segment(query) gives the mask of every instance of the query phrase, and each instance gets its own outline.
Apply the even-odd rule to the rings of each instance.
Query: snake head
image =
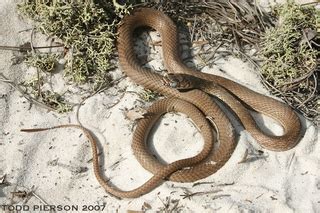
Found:
[[[162,81],[164,85],[173,88],[180,90],[187,90],[194,89],[195,87],[194,83],[191,76],[184,74],[174,74],[170,73],[164,75]]]

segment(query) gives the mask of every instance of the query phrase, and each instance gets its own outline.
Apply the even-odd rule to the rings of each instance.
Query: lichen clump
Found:
[[[262,72],[266,79],[272,82],[276,87],[285,89],[284,86],[298,78],[305,75],[316,68],[317,51],[309,46],[308,41],[316,32],[316,12],[314,7],[303,7],[294,3],[290,3],[277,7],[275,11],[280,18],[278,26],[267,31],[263,42],[262,51],[265,61],[262,67]]]
[[[41,71],[46,72],[50,72],[48,73],[55,71],[56,66],[59,59],[61,57],[60,54],[50,53],[48,54],[32,54],[27,56],[25,60],[25,63],[29,66],[36,67],[40,69]]]
[[[320,40],[318,32],[320,30],[319,23],[319,11],[313,6],[302,6],[290,1],[285,4],[278,6],[274,9],[274,15],[279,18],[275,27],[268,30],[262,39],[261,48],[261,55],[264,62],[261,67],[262,75],[271,87],[272,91],[286,100],[286,102],[298,109],[307,117],[319,123],[319,97],[316,95],[319,91],[317,79],[318,75],[317,71],[318,69],[319,47],[317,42]]]
[[[36,22],[38,29],[47,36],[57,38],[63,42],[67,53],[66,58],[65,75],[69,77],[72,81],[77,83],[94,82],[96,87],[101,87],[101,85],[108,83],[109,78],[108,73],[114,66],[111,61],[114,50],[114,43],[116,35],[116,28],[120,16],[128,12],[124,7],[119,9],[110,1],[74,1],[70,0],[64,1],[47,1],[27,0],[17,6],[20,11]]]

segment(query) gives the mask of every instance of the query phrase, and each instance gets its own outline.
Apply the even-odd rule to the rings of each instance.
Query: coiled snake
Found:
[[[133,136],[132,147],[134,154],[144,168],[152,172],[154,176],[141,186],[134,190],[124,191],[117,189],[104,180],[100,174],[96,143],[90,132],[81,126],[72,124],[40,129],[25,129],[21,131],[32,132],[65,127],[75,127],[83,130],[91,143],[93,151],[93,161],[96,178],[106,191],[118,197],[134,198],[149,192],[166,179],[181,182],[191,182],[209,176],[221,168],[230,157],[236,146],[235,132],[228,118],[216,103],[211,99],[210,95],[217,97],[232,109],[240,120],[244,127],[264,148],[275,151],[284,151],[293,147],[297,144],[301,131],[301,123],[296,113],[288,106],[276,100],[253,91],[239,84],[225,78],[196,71],[185,66],[180,59],[176,25],[169,18],[161,12],[152,9],[144,8],[135,10],[132,15],[126,16],[118,30],[119,34],[117,45],[121,68],[132,81],[146,88],[157,92],[168,97],[154,103],[148,110],[147,116],[139,121]],[[165,113],[172,111],[186,113],[194,122],[203,136],[204,144],[202,151],[193,157],[176,161],[167,165],[163,165],[149,153],[146,142],[149,133],[154,123]],[[155,29],[161,34],[164,63],[169,75],[163,76],[141,67],[136,58],[133,46],[133,33],[138,27],[147,26]],[[251,109],[264,114],[276,120],[282,125],[284,132],[282,136],[273,136],[263,133],[256,124],[247,108]],[[213,127],[217,133],[219,145],[213,149],[214,136]]]

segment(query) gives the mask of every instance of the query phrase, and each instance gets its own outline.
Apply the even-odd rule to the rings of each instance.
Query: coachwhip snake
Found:
[[[230,157],[236,146],[236,139],[234,130],[228,118],[216,103],[211,99],[210,95],[215,96],[231,108],[240,120],[244,127],[264,148],[275,151],[284,151],[294,147],[297,143],[301,133],[301,123],[296,113],[288,106],[276,100],[253,91],[235,82],[219,76],[199,72],[185,66],[182,62],[179,55],[179,46],[177,28],[170,18],[155,9],[144,8],[135,10],[132,15],[125,17],[119,29],[119,35],[117,43],[121,68],[132,81],[146,88],[157,92],[168,97],[154,103],[148,110],[147,116],[139,121],[133,136],[132,148],[136,157],[144,168],[152,172],[154,176],[141,186],[129,191],[123,191],[112,186],[104,180],[100,173],[96,144],[95,140],[87,129],[78,125],[62,125],[50,128],[34,129],[25,129],[21,131],[29,132],[42,131],[56,128],[73,127],[82,129],[92,145],[94,170],[97,179],[106,191],[118,197],[134,198],[149,192],[166,179],[181,182],[191,182],[209,176],[221,168]],[[163,114],[171,111],[185,113],[193,120],[201,133],[204,140],[204,145],[202,151],[194,157],[180,160],[164,165],[149,153],[146,142],[148,135],[154,124]],[[133,33],[138,27],[148,26],[158,31],[161,35],[164,63],[169,75],[165,77],[142,67],[138,62],[133,47]],[[274,136],[263,133],[256,124],[248,109],[252,109],[258,112],[269,116],[277,121],[282,125],[284,132],[282,136]],[[214,137],[212,127],[217,131],[218,146],[213,148]]]

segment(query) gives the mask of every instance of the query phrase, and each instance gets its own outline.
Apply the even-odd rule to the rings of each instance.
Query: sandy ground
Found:
[[[320,156],[319,129],[301,117],[304,129],[304,134],[299,144],[291,150],[278,153],[262,149],[246,131],[240,131],[236,150],[226,165],[215,174],[198,182],[202,184],[166,182],[151,192],[137,199],[116,199],[105,192],[95,179],[90,159],[92,158],[90,146],[80,130],[72,129],[62,129],[30,134],[20,132],[20,128],[47,127],[68,123],[77,123],[75,110],[65,114],[51,112],[36,106],[31,107],[28,101],[17,91],[0,80],[0,212],[4,212],[6,207],[11,204],[21,205],[31,212],[47,204],[66,209],[73,207],[78,208],[77,212],[95,209],[91,212],[109,212],[133,210],[149,210],[150,212],[164,210],[191,212],[320,212]],[[85,101],[79,112],[79,119],[83,125],[95,133],[103,150],[101,161],[106,175],[115,186],[125,190],[135,188],[152,176],[139,165],[132,153],[130,145],[134,123],[126,118],[123,111],[145,106],[137,94],[142,88],[135,86],[129,79],[125,78],[116,86]],[[201,136],[188,118],[184,115],[168,113],[158,124],[157,130],[152,137],[153,151],[165,161],[169,162],[194,155],[200,151],[202,146]],[[0,1],[0,45],[18,46],[30,40],[30,31],[19,32],[32,27],[26,20],[17,15],[14,0]],[[233,58],[224,58],[218,60],[213,67],[204,67],[202,71],[224,76],[236,81],[268,96],[257,75],[249,65]],[[0,72],[12,80],[19,82],[27,78],[34,70],[22,64],[12,65],[13,52],[0,50]],[[281,128],[269,118],[256,116],[263,126],[276,134],[281,134]],[[60,93],[66,90],[65,84],[61,83],[61,73],[52,75],[52,83],[55,90]],[[160,60],[155,55],[155,59],[148,64],[158,69],[162,67]],[[27,199],[11,192],[32,192]],[[239,164],[247,150],[247,162]],[[118,69],[114,74],[118,78],[123,75]],[[159,39],[154,32],[153,36],[155,40]],[[185,194],[194,194],[186,199]],[[49,212],[46,208],[39,212]]]

